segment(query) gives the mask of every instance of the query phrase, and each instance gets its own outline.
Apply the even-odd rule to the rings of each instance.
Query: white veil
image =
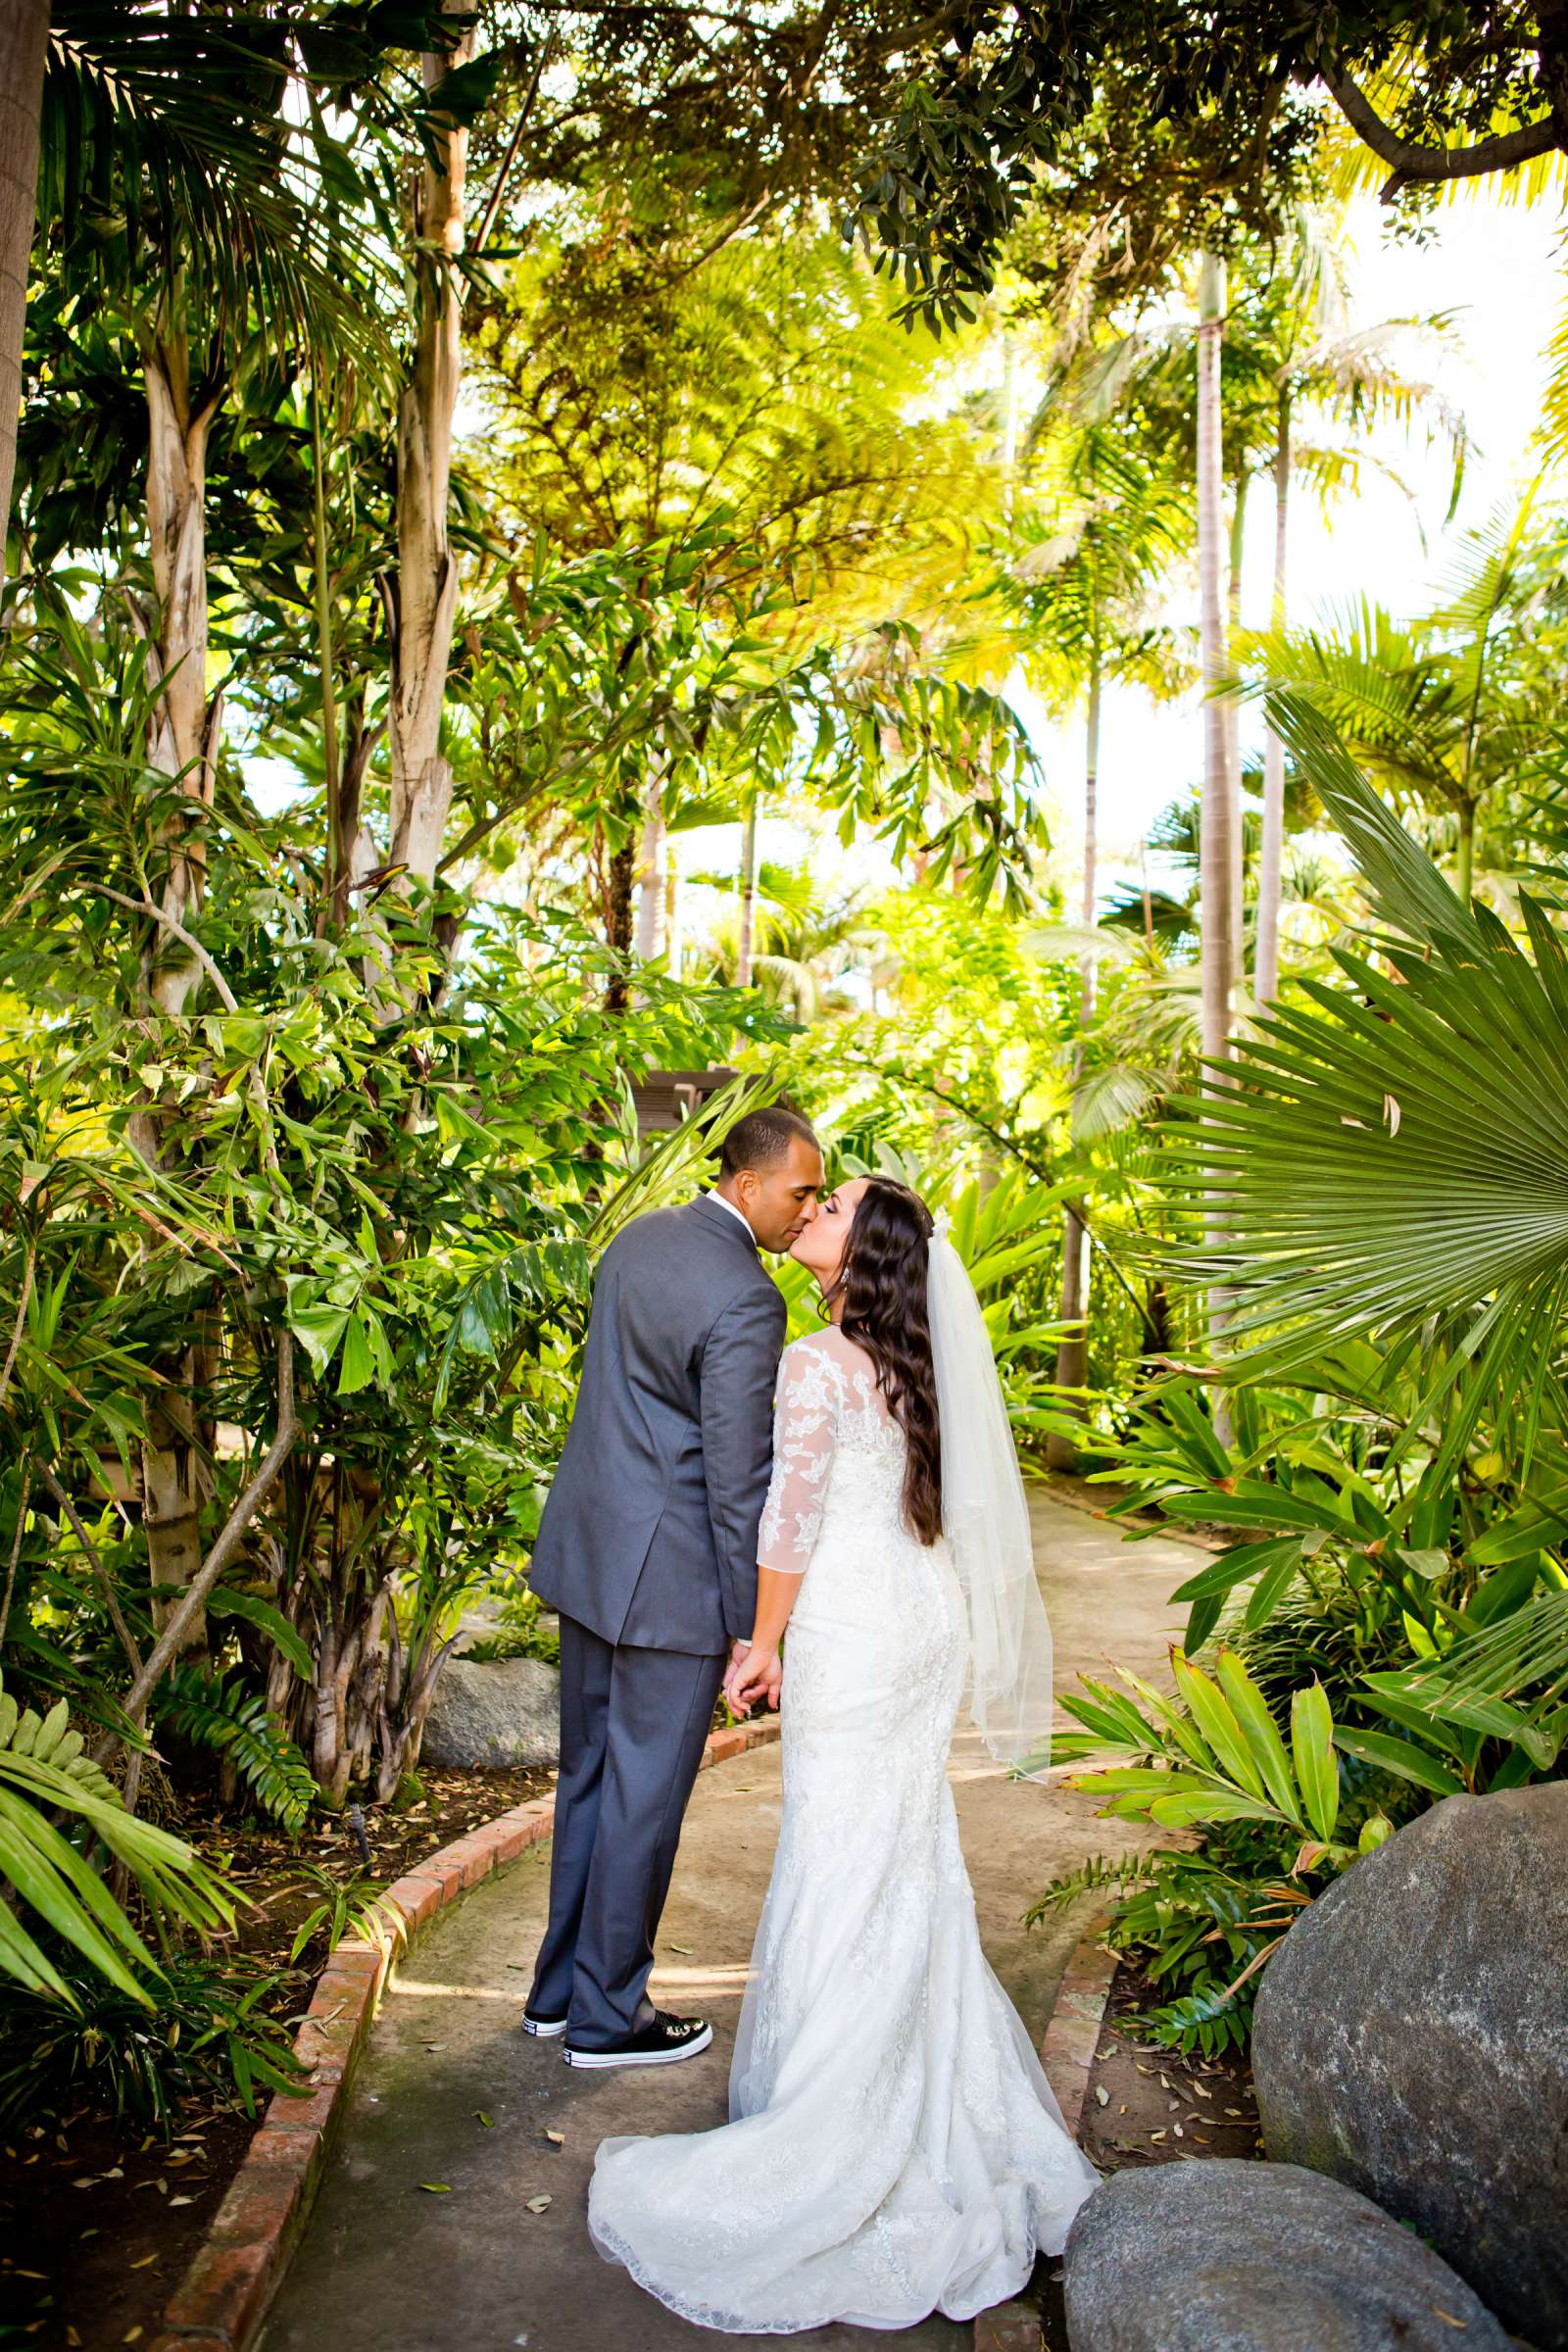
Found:
[[[1027,1502],[989,1332],[967,1269],[940,1223],[929,1244],[928,1309],[939,1414],[944,1528],[966,1601],[970,1645],[969,1709],[976,1728],[993,1755],[1011,1766],[1030,1761],[1032,1779],[1048,1769],[1053,1709],[1053,1643],[1037,1581]]]

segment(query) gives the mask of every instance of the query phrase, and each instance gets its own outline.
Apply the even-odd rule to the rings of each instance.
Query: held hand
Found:
[[[735,1646],[742,1653],[733,1659],[725,1683],[725,1695],[733,1711],[745,1717],[762,1697],[775,1712],[779,1705],[783,1669],[777,1647],[754,1643]]]

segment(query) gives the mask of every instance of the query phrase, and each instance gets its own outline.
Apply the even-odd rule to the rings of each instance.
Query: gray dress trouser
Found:
[[[568,2017],[568,2040],[585,2049],[607,2049],[653,2021],[654,2008],[645,1991],[685,1811],[721,1684],[728,1652],[706,1654],[611,1643],[562,1612],[561,1766],[556,1800],[549,1915],[528,2004],[539,2017]]]

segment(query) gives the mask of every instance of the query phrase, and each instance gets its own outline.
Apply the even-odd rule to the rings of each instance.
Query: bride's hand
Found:
[[[749,1714],[756,1703],[764,1696],[771,1709],[778,1710],[782,1679],[782,1663],[777,1647],[753,1643],[747,1646],[744,1654],[732,1663],[725,1681],[725,1693],[732,1710],[742,1716]]]

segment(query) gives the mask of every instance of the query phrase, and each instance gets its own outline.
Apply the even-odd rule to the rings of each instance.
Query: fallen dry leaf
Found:
[[[535,2214],[539,2214],[545,2211],[553,2201],[549,2194],[542,2194],[526,2201],[526,2210]]]
[[[564,2134],[559,2132],[547,2129],[544,2135],[550,2143],[557,2146],[564,2145]]]

